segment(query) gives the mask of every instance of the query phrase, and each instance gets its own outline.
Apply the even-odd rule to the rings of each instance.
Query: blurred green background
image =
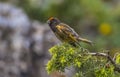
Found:
[[[120,10],[120,1],[118,0],[2,0],[0,1],[10,3],[12,4],[23,9],[26,12],[30,19],[35,20],[37,20],[42,23],[46,23],[47,19],[52,16],[55,17],[59,18],[61,21],[69,25],[73,28],[78,32],[80,36],[87,38],[91,40],[95,43],[95,45],[92,49],[92,50],[97,51],[101,49],[104,49],[115,50],[120,48]]]
[[[117,49],[119,52],[120,48],[120,0],[0,0],[0,3],[6,3],[11,4],[15,6],[24,10],[24,11],[28,16],[31,21],[34,20],[36,20],[40,22],[38,23],[45,24],[49,17],[53,16],[58,18],[63,22],[74,28],[77,33],[79,33],[79,35],[85,38],[92,40],[95,44],[95,46],[93,47],[86,46],[92,51],[98,51],[102,49],[106,49],[110,50],[111,54],[115,53]]]
[[[46,23],[47,19],[52,16],[57,17],[63,22],[71,26],[72,27],[82,36],[90,39],[93,40],[96,45],[95,49],[100,48],[105,48],[110,49],[119,48],[120,46],[120,26],[120,1],[118,0],[25,0],[21,1],[13,0],[13,1],[11,0],[12,3],[19,7],[23,8],[24,10],[31,19],[38,20],[43,23]]]

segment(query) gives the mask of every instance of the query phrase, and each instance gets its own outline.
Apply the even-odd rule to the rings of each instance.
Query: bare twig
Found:
[[[105,57],[112,63],[115,68],[115,71],[118,71],[120,74],[120,68],[112,58],[109,54],[103,53],[88,53],[89,55],[96,56],[100,56]]]
[[[117,52],[117,54],[116,52],[113,58],[113,60],[116,60],[116,57],[119,53],[120,55],[120,53]]]

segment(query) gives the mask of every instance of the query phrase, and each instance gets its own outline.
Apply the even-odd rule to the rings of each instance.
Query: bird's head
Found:
[[[59,24],[60,22],[60,20],[54,17],[50,17],[47,22],[49,25],[50,26],[55,26]]]

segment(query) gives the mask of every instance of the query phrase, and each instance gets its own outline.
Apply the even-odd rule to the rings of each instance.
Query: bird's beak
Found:
[[[50,24],[50,20],[47,20],[47,24]]]

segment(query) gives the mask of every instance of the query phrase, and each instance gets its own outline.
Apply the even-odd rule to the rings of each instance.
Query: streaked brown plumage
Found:
[[[81,41],[89,44],[92,45],[92,41],[82,38],[69,26],[67,24],[61,23],[61,21],[59,19],[52,17],[50,18],[49,18],[47,22],[52,30],[55,34],[58,39],[63,42],[65,42],[71,44],[71,45],[76,47],[77,46],[81,44],[79,44]]]

